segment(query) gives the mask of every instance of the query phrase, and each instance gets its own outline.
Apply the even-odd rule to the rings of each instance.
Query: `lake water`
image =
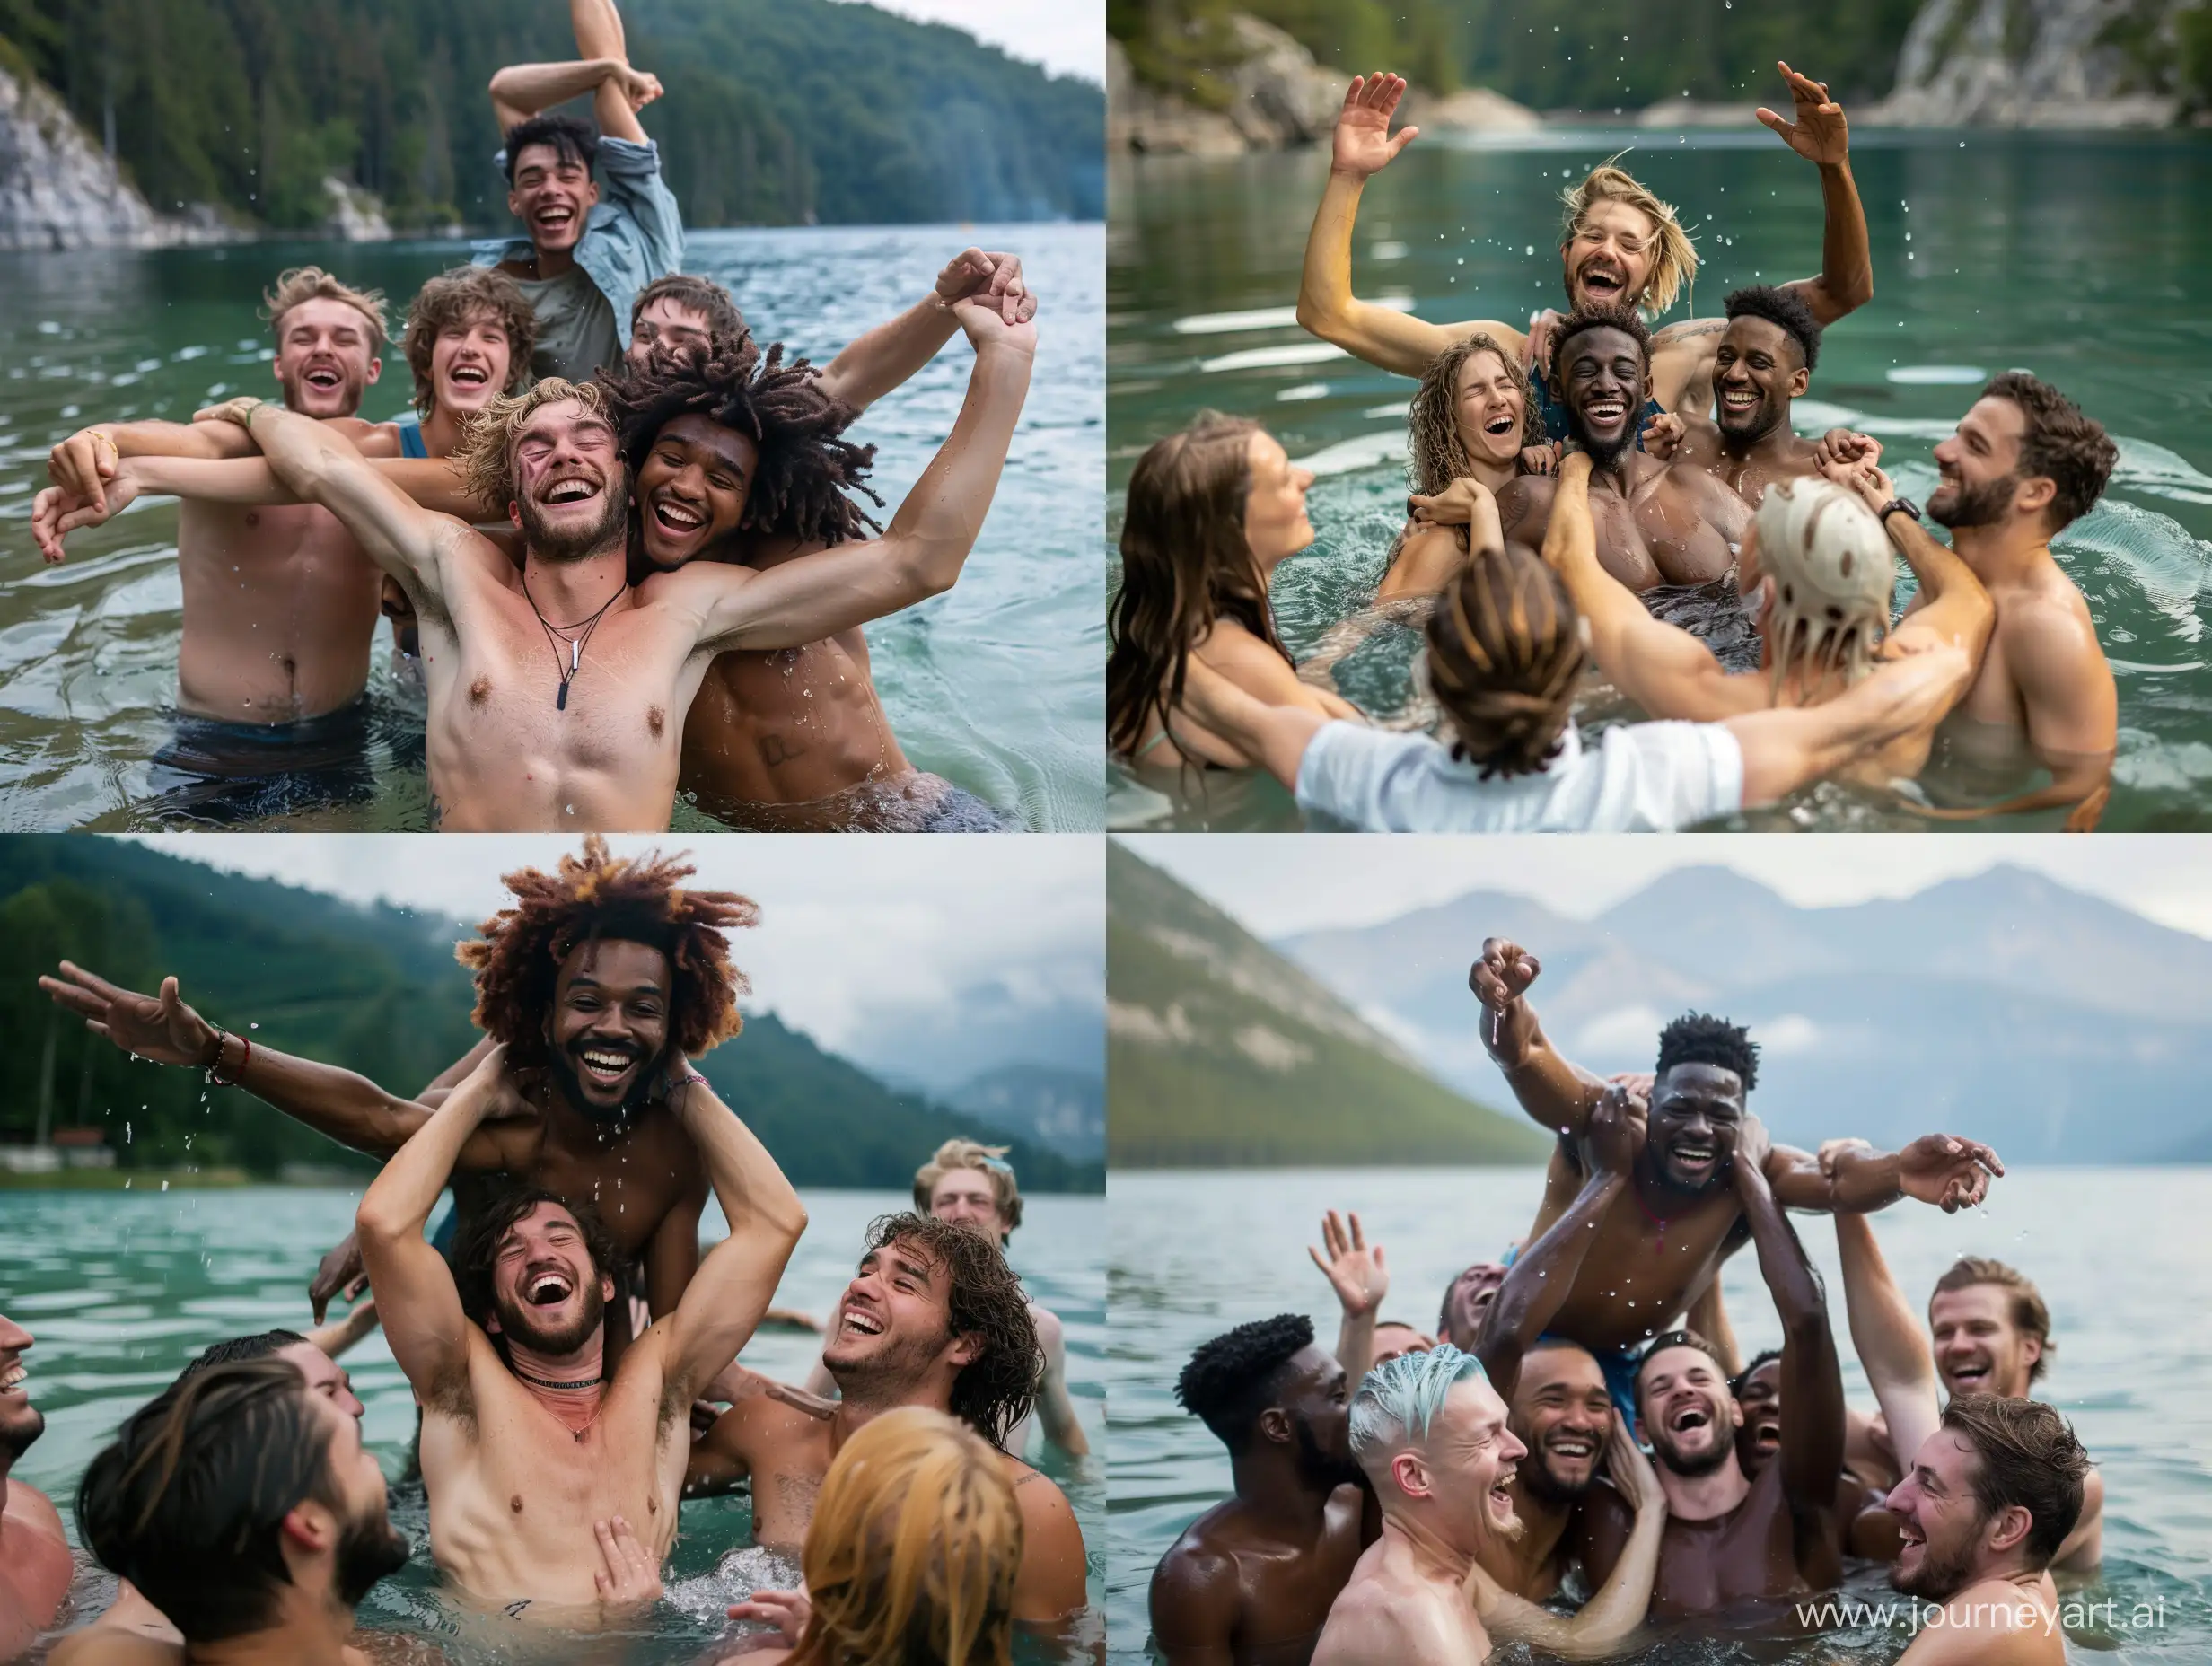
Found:
[[[73,542],[64,568],[44,569],[30,538],[28,516],[53,443],[95,419],[180,419],[223,392],[273,392],[268,327],[254,316],[262,288],[284,267],[314,261],[391,298],[395,324],[423,279],[467,258],[461,243],[280,244],[142,253],[0,254],[0,826],[18,830],[162,826],[143,810],[149,758],[168,741],[180,613],[173,500],[150,501]],[[690,234],[688,267],[728,285],[762,340],[783,340],[819,363],[926,293],[943,262],[970,242],[1016,250],[1041,302],[1038,366],[1007,468],[982,535],[955,591],[869,627],[875,680],[900,744],[917,767],[943,775],[1036,829],[1093,830],[1101,824],[1102,592],[1095,545],[1103,414],[1102,226],[1030,225],[706,231]],[[380,629],[372,678],[376,792],[369,802],[287,818],[281,826],[416,831],[428,826],[419,697],[399,690],[389,673],[389,633]],[[958,338],[903,388],[865,415],[854,433],[877,447],[876,488],[894,509],[948,432],[961,403],[973,355]],[[395,348],[361,414],[382,420],[407,407],[411,380]],[[678,805],[680,829],[717,826],[693,807]]]
[[[2212,827],[2212,135],[1909,134],[1855,133],[1854,164],[1874,241],[1875,299],[1826,333],[1810,397],[1795,407],[1802,430],[1850,425],[1882,438],[1900,489],[1922,500],[1936,483],[1930,450],[1962,413],[1986,373],[2023,366],[2055,382],[2113,432],[2123,460],[2103,503],[2059,539],[2056,553],[2085,594],[2119,680],[2121,735],[2108,829]],[[1319,541],[1277,570],[1273,593],[1278,626],[1295,657],[1308,658],[1329,626],[1366,606],[1404,513],[1404,408],[1413,384],[1341,355],[1296,329],[1292,317],[1305,235],[1327,172],[1326,150],[1224,160],[1156,157],[1115,168],[1109,208],[1109,548],[1119,534],[1122,491],[1142,450],[1206,406],[1263,421],[1320,478],[1310,503]],[[1819,267],[1818,173],[1764,130],[1685,134],[1549,130],[1531,135],[1422,137],[1367,187],[1355,243],[1355,288],[1365,299],[1404,298],[1422,318],[1524,320],[1532,310],[1563,304],[1557,251],[1558,192],[1598,161],[1634,145],[1625,164],[1679,209],[1703,258],[1693,311],[1712,317],[1733,287],[1811,276]],[[1295,828],[1299,812],[1274,783],[1195,781],[1111,769],[1108,821],[1114,827]],[[1337,672],[1347,695],[1378,715],[1404,707],[1418,635],[1387,626]],[[1759,825],[1839,828],[1929,826],[1823,785]]]
[[[2037,1281],[2051,1310],[2057,1354],[2041,1394],[2070,1418],[2105,1478],[2104,1591],[2120,1605],[2164,1603],[2164,1625],[2102,1639],[2093,1657],[2136,1666],[2212,1660],[2212,1403],[2202,1385],[2212,1363],[2212,1274],[2205,1222],[2212,1203],[2212,1169],[2019,1169],[1994,1187],[1984,1209],[1956,1217],[1908,1201],[1879,1216],[1879,1239],[1901,1287],[1915,1302],[1958,1254],[1986,1254],[2013,1263]],[[1339,1317],[1333,1295],[1305,1254],[1328,1207],[1358,1210],[1369,1241],[1384,1246],[1391,1283],[1382,1313],[1432,1330],[1443,1293],[1458,1270],[1524,1234],[1541,1193],[1540,1170],[1116,1173],[1111,1177],[1108,1372],[1110,1434],[1108,1606],[1113,1659],[1133,1666],[1146,1659],[1147,1585],[1155,1563],[1186,1526],[1231,1488],[1225,1450],[1172,1401],[1173,1379],[1198,1344],[1241,1322],[1287,1311],[1311,1314],[1323,1347],[1333,1347]],[[1907,1640],[1868,1631],[1756,1656],[1719,1644],[1669,1644],[1642,1653],[1646,1666],[1725,1666],[1754,1658],[1801,1666],[1894,1660]],[[1726,1264],[1724,1293],[1744,1355],[1779,1343],[1779,1325],[1748,1250]],[[1849,1401],[1874,1409],[1844,1324],[1833,1232],[1818,1216],[1792,1218],[1828,1288]]]
[[[321,1252],[347,1231],[360,1194],[344,1189],[267,1188],[165,1193],[0,1193],[0,1310],[33,1331],[32,1393],[48,1417],[46,1432],[12,1473],[52,1495],[66,1515],[83,1469],[124,1417],[161,1390],[194,1355],[216,1339],[276,1328],[305,1328],[311,1318],[303,1293]],[[1012,1258],[1031,1291],[1065,1321],[1071,1393],[1095,1455],[1070,1460],[1032,1434],[1030,1458],[1067,1492],[1086,1538],[1093,1610],[1074,1628],[1095,1648],[1105,1564],[1103,1449],[1105,1320],[1103,1199],[1031,1196]],[[630,1642],[591,1654],[604,1666],[658,1666],[691,1660],[728,1630],[724,1609],[759,1585],[795,1583],[795,1570],[756,1552],[730,1553],[750,1539],[750,1504],[741,1496],[688,1504],[662,1602]],[[378,1331],[343,1358],[365,1407],[364,1435],[393,1481],[393,1520],[416,1541],[415,1559],[373,1591],[359,1612],[364,1627],[436,1635],[452,1666],[481,1666],[508,1655],[458,1640],[427,1548],[427,1516],[419,1483],[399,1485],[416,1426],[411,1392]],[[901,1193],[807,1191],[810,1225],[777,1289],[777,1304],[826,1317],[850,1276],[867,1221],[912,1205]],[[744,1363],[774,1377],[802,1383],[819,1350],[819,1338],[795,1330],[766,1330],[746,1346]],[[711,1202],[702,1238],[717,1239],[726,1229]],[[1030,1645],[1021,1656],[1034,1663],[1062,1657]]]

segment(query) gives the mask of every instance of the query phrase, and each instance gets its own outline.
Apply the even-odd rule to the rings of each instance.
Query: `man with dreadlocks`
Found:
[[[856,1432],[882,1412],[917,1405],[958,1417],[996,1449],[1014,1489],[1023,1524],[1023,1554],[1012,1600],[1015,1619],[1043,1626],[1062,1620],[1086,1602],[1085,1555],[1079,1526],[1061,1489],[1005,1449],[1006,1434],[1031,1413],[1044,1363],[1022,1284],[991,1239],[953,1221],[907,1212],[877,1219],[870,1227],[858,1268],[830,1317],[821,1359],[840,1394],[834,1405],[802,1406],[770,1394],[745,1395],[716,1420],[693,1449],[685,1495],[709,1496],[750,1482],[755,1542],[797,1555],[812,1524],[816,1497],[833,1460]]]

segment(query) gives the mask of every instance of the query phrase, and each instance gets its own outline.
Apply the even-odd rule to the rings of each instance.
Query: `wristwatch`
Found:
[[[1908,513],[1917,523],[1922,520],[1922,511],[1915,503],[1900,495],[1885,503],[1877,513],[1877,517],[1885,526],[1888,517],[1893,513]]]

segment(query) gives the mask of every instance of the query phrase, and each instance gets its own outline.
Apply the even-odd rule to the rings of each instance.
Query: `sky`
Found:
[[[979,985],[1003,982],[1014,1004],[1103,1009],[1103,844],[1097,837],[1033,835],[980,837],[666,836],[610,837],[614,853],[689,852],[699,870],[691,885],[744,893],[759,904],[759,925],[733,934],[733,958],[753,982],[749,1010],[768,1009],[830,1049],[875,1061],[870,1031],[908,1028],[935,1012],[952,1013],[960,995]],[[383,900],[445,916],[469,935],[506,899],[499,875],[527,865],[550,869],[580,842],[555,836],[281,835],[153,835],[138,841],[171,855],[365,902]]]
[[[919,22],[948,23],[1017,58],[1044,65],[1051,73],[1077,75],[1102,86],[1104,81],[1105,34],[1103,0],[868,0],[879,8]]]
[[[2212,840],[2162,836],[1917,835],[1753,835],[1679,837],[1642,835],[1433,837],[1402,835],[1124,836],[1128,847],[1208,899],[1263,939],[1318,927],[1369,925],[1481,888],[1523,893],[1571,917],[1592,918],[1675,867],[1722,865],[1760,881],[1799,907],[1839,906],[1913,895],[1943,880],[1971,875],[2004,862],[2029,869],[2171,927],[2212,939]]]

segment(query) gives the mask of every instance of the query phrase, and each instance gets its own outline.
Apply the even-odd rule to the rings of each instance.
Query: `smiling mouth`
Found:
[[[1584,287],[1597,297],[1605,298],[1618,294],[1625,289],[1626,275],[1608,264],[1585,265],[1581,275]]]
[[[450,380],[457,385],[483,386],[488,382],[488,373],[482,367],[473,364],[455,365],[450,372]]]
[[[1483,432],[1491,435],[1503,435],[1512,433],[1515,426],[1514,420],[1510,414],[1502,414],[1484,425]]]
[[[886,1328],[881,1320],[861,1311],[848,1308],[843,1318],[843,1328],[851,1333],[869,1337],[882,1336]]]
[[[601,1084],[611,1085],[628,1074],[636,1062],[636,1055],[612,1048],[594,1046],[579,1049],[577,1055],[586,1075]]]
[[[1496,1511],[1502,1515],[1510,1513],[1514,1507],[1510,1488],[1517,1474],[1517,1466],[1504,1470],[1489,1490],[1488,1495]]]
[[[1583,415],[1586,425],[1597,427],[1611,427],[1625,420],[1628,408],[1625,400],[1608,399],[1592,403],[1584,408]]]
[[[1955,1383],[1969,1389],[1978,1390],[1987,1382],[1993,1369],[1988,1363],[1978,1362],[1973,1363],[1952,1367],[1950,1372],[1951,1379]]]
[[[334,390],[341,386],[343,379],[338,372],[327,366],[316,366],[306,372],[303,379],[310,386],[324,390]]]
[[[1721,401],[1725,408],[1742,412],[1747,412],[1756,408],[1761,401],[1760,397],[1756,390],[1745,389],[1726,389],[1722,391]]]
[[[1567,1435],[1555,1438],[1546,1443],[1545,1451],[1552,1457],[1575,1461],[1587,1460],[1594,1456],[1597,1449],[1594,1442],[1583,1435]]]
[[[565,204],[558,204],[541,208],[535,216],[534,224],[547,230],[562,230],[573,224],[576,216],[575,207]]]
[[[664,530],[676,537],[687,537],[703,529],[707,523],[707,517],[692,506],[672,495],[657,495],[653,501],[654,518]]]
[[[542,494],[540,501],[548,506],[588,501],[598,496],[601,489],[597,483],[579,477],[571,477],[556,483]]]
[[[0,1393],[21,1390],[27,1379],[27,1368],[19,1362],[4,1372],[0,1372]]]
[[[1754,1432],[1753,1445],[1756,1450],[1764,1451],[1778,1449],[1779,1442],[1779,1432],[1778,1424],[1760,1424]]]
[[[1676,1416],[1668,1425],[1671,1434],[1681,1434],[1708,1426],[1712,1421],[1709,1413],[1702,1407],[1690,1407]]]
[[[564,1302],[573,1291],[573,1286],[566,1277],[557,1273],[548,1272],[538,1275],[528,1283],[525,1293],[527,1301],[533,1306],[550,1307]]]

